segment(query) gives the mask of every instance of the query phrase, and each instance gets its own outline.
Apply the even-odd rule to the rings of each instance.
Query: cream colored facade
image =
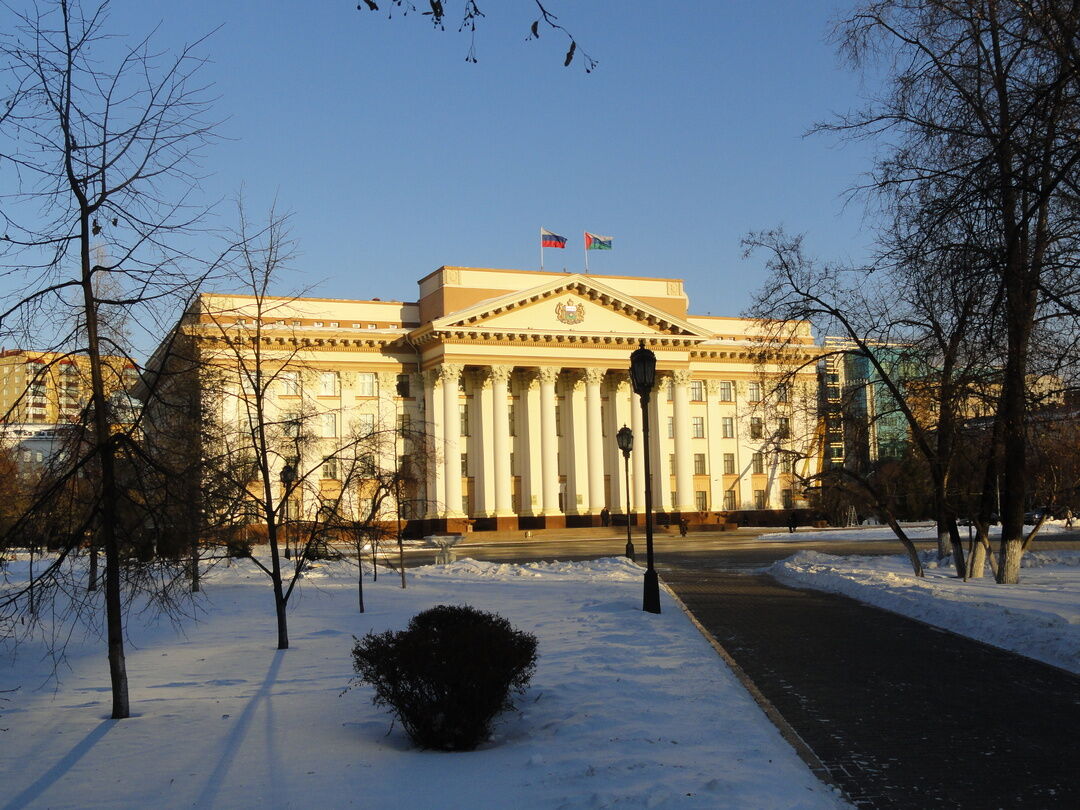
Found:
[[[635,442],[629,472],[631,511],[643,510],[645,484],[641,409],[627,379],[630,353],[642,342],[657,354],[658,383],[650,407],[654,509],[712,523],[720,511],[801,506],[797,476],[816,472],[819,463],[807,418],[794,402],[800,394],[816,402],[814,363],[793,384],[777,390],[760,358],[754,322],[737,318],[693,316],[681,280],[452,267],[442,267],[420,280],[417,302],[353,301],[308,298],[260,303],[243,296],[205,295],[184,327],[211,348],[220,335],[250,329],[258,316],[264,352],[302,360],[302,369],[275,392],[276,407],[287,414],[301,397],[326,414],[339,414],[338,431],[360,421],[403,419],[423,427],[436,449],[428,460],[419,509],[429,525],[456,529],[468,518],[476,529],[599,524],[602,509],[618,515],[627,511],[624,463],[614,438],[621,425],[632,427]],[[817,353],[808,324],[799,324],[796,352],[810,359]],[[241,418],[226,401],[223,419]]]
[[[68,355],[55,352],[42,352],[19,349],[0,350],[0,422],[41,425],[70,423],[78,421],[91,396],[89,359],[84,355]],[[131,388],[138,380],[137,370],[125,357],[107,356],[102,358],[106,390],[110,394]]]

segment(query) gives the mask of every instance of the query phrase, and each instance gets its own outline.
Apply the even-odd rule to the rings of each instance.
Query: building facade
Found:
[[[212,407],[225,425],[243,420],[247,381],[238,379],[224,349],[252,340],[275,377],[267,396],[284,426],[304,415],[317,429],[316,457],[350,430],[393,423],[418,426],[431,441],[409,516],[429,530],[504,529],[599,525],[603,516],[641,512],[645,500],[644,452],[651,453],[654,508],[674,519],[714,523],[723,512],[802,507],[802,479],[818,470],[820,462],[814,341],[808,324],[797,324],[795,344],[770,355],[763,347],[753,320],[693,315],[681,280],[443,266],[420,280],[417,302],[258,298],[204,294],[183,320],[178,330],[199,345],[202,362],[222,369],[230,392]],[[630,353],[643,343],[656,353],[658,380],[650,403],[651,442],[644,447],[642,413],[627,376]],[[628,473],[614,437],[625,424],[635,437]],[[779,379],[779,369],[795,365],[807,370]],[[324,477],[333,476],[337,465],[326,464]],[[408,455],[403,443],[387,452]],[[160,351],[151,366],[164,364]]]
[[[0,422],[40,425],[67,424],[79,421],[91,397],[89,360],[85,355],[12,349],[5,349],[0,352]],[[105,389],[109,395],[132,388],[138,380],[138,372],[134,365],[124,357],[106,356],[102,358]]]

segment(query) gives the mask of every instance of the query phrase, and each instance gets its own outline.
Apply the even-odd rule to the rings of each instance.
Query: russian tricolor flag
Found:
[[[541,248],[565,248],[567,240],[566,237],[561,236],[542,228],[540,232],[541,238]]]

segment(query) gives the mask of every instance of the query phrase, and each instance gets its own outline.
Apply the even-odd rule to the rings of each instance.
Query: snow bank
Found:
[[[207,577],[197,605],[203,618],[177,634],[170,625],[132,618],[128,661],[133,719],[111,722],[105,649],[100,638],[73,639],[58,688],[45,684],[50,667],[41,646],[24,645],[15,659],[0,661],[0,685],[22,687],[0,710],[0,774],[7,808],[220,807],[237,808],[342,807],[547,810],[551,808],[835,808],[842,803],[814,777],[665,592],[660,617],[640,611],[642,570],[621,558],[579,563],[508,565],[467,560],[410,571],[404,591],[396,574],[382,570],[376,583],[365,577],[366,614],[357,612],[355,566],[322,563],[306,577],[289,610],[291,650],[277,651],[269,582],[248,560],[220,566]],[[386,711],[373,706],[366,686],[340,694],[350,679],[352,635],[401,628],[416,612],[439,603],[466,603],[499,613],[539,638],[538,667],[531,686],[496,726],[494,737],[476,752],[452,754],[416,751]]]
[[[841,557],[810,551],[802,551],[769,567],[769,572],[785,583],[838,593],[1080,674],[1080,551],[1030,552],[1023,557],[1024,574],[1019,585],[1000,586],[990,578],[965,582],[955,577],[950,559],[936,561],[929,552],[924,559],[926,577],[915,577],[905,556]]]

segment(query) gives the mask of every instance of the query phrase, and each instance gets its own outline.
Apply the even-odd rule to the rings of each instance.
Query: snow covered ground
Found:
[[[998,585],[990,578],[965,582],[955,577],[950,557],[938,562],[931,551],[923,554],[926,577],[915,578],[906,556],[836,556],[810,551],[802,551],[769,567],[769,572],[785,583],[839,593],[1080,674],[1080,551],[1029,552],[1023,556],[1020,585]]]
[[[869,541],[887,541],[899,542],[889,526],[861,526],[859,527],[818,530],[809,530],[804,527],[792,534],[786,531],[765,533],[755,539],[762,542],[820,542],[837,540],[850,542]],[[936,525],[929,522],[901,524],[908,537],[913,540],[936,540]],[[1037,537],[1070,531],[1066,528],[1064,520],[1048,520],[1043,524]],[[1000,537],[1000,525],[990,527],[989,537],[994,538]],[[961,539],[968,540],[968,527],[960,527]],[[1028,526],[1025,531],[1029,531],[1034,527]]]
[[[56,685],[43,646],[29,642],[0,660],[0,689],[19,687],[0,711],[0,808],[103,808],[519,808],[833,808],[843,805],[830,788],[817,781],[669,596],[662,593],[663,615],[641,612],[641,569],[620,558],[586,563],[504,565],[466,561],[411,570],[407,590],[388,572],[364,584],[368,613],[357,612],[354,568],[327,564],[307,576],[289,611],[292,649],[277,652],[270,583],[247,562],[218,568],[208,576],[199,604],[202,616],[178,633],[170,623],[134,615],[129,624],[128,669],[134,718],[122,721],[107,720],[110,707],[104,643],[99,639],[72,638]],[[399,725],[372,704],[368,687],[342,692],[350,680],[352,635],[403,627],[410,615],[438,603],[466,603],[499,613],[539,638],[539,664],[531,685],[480,751],[454,754],[414,751]],[[14,562],[8,574],[17,578],[24,563]]]

